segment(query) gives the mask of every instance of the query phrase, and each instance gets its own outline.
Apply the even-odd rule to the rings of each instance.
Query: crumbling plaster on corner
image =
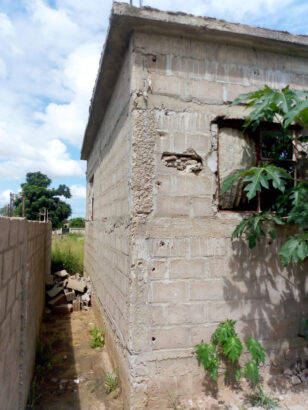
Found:
[[[152,111],[138,110],[135,105],[131,112],[132,124],[131,169],[130,191],[131,195],[130,254],[130,279],[129,298],[130,302],[129,313],[129,333],[128,348],[131,354],[138,354],[151,348],[148,322],[150,322],[148,302],[149,286],[149,279],[148,274],[150,267],[150,260],[147,241],[140,237],[140,225],[144,225],[146,221],[153,211],[154,207],[154,192],[155,162],[154,158],[155,138],[157,132],[155,126],[155,117]],[[146,104],[143,94],[142,98]]]

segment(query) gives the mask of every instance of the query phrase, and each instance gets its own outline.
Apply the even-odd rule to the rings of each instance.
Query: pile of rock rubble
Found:
[[[305,361],[300,358],[288,368],[285,369],[283,373],[286,378],[288,378],[293,386],[301,384],[308,385],[308,359],[305,360]]]
[[[74,275],[70,275],[66,270],[62,270],[49,275],[46,279],[46,306],[47,304],[46,312],[49,313],[51,312],[66,313],[74,311],[87,310],[91,303],[91,288],[90,279],[86,279],[82,277],[77,273]]]

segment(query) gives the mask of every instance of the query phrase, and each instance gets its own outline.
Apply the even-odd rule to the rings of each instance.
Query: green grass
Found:
[[[51,271],[53,273],[60,270],[65,269],[68,273],[73,274],[78,273],[83,274],[84,250],[84,236],[79,234],[70,234],[63,236],[54,236],[52,239]]]
[[[99,347],[103,347],[105,342],[104,339],[104,331],[101,329],[93,328],[95,329],[90,330],[90,333],[92,337],[91,343],[90,344],[91,348]]]

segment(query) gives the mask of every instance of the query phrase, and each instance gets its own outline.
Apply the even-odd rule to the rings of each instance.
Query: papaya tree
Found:
[[[287,86],[281,90],[274,90],[266,85],[262,90],[240,95],[231,105],[245,104],[251,110],[243,125],[244,132],[255,132],[264,124],[272,123],[279,127],[279,132],[265,134],[264,144],[261,148],[261,159],[256,166],[243,169],[228,177],[223,182],[221,188],[221,195],[225,194],[236,182],[241,181],[248,201],[259,199],[267,192],[267,199],[257,213],[250,214],[241,221],[233,232],[232,239],[243,236],[247,238],[250,248],[256,247],[257,242],[268,234],[275,239],[277,227],[283,225],[296,224],[298,228],[297,233],[288,237],[280,249],[279,254],[283,267],[292,262],[299,263],[308,257],[308,138],[304,127],[308,127],[308,91],[300,91],[291,89]],[[266,156],[270,149],[272,161],[262,161],[262,155]]]

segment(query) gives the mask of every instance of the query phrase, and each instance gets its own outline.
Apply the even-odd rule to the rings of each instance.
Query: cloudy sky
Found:
[[[54,185],[64,183],[71,187],[72,199],[73,217],[85,215],[85,162],[79,160],[82,140],[88,113],[89,102],[98,66],[99,57],[105,38],[112,1],[108,0],[0,0],[0,207],[8,202],[9,191],[17,192],[27,172],[41,171],[51,177]],[[308,0],[143,0],[143,4],[157,8],[225,19],[231,21],[275,29],[284,30],[299,34],[308,34]],[[134,5],[139,5],[139,0],[134,0]]]

